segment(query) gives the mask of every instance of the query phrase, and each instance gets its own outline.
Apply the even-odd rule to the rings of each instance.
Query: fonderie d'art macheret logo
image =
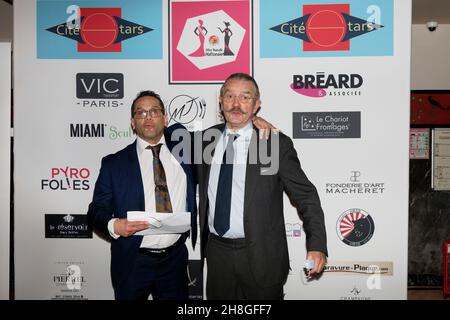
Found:
[[[73,40],[77,42],[77,52],[122,52],[122,41],[141,35],[154,30],[154,29],[126,20],[122,18],[122,8],[84,8],[74,5],[70,5],[67,11],[72,13],[66,21],[46,29],[48,31],[60,36]]]
[[[270,28],[270,30],[299,39],[303,42],[303,51],[350,51],[350,39],[378,30],[384,26],[375,22],[379,20],[375,6],[374,7],[374,14],[367,20],[350,15],[350,4],[320,4],[315,5],[303,5],[303,16],[280,24]]]

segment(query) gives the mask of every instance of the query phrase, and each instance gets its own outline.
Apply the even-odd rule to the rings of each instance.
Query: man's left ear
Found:
[[[169,126],[168,125],[168,121],[169,123],[168,119],[168,115],[166,112],[164,115],[165,123],[165,127]]]

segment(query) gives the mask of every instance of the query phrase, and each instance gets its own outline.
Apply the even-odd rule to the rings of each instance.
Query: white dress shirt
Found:
[[[213,159],[211,165],[208,186],[209,214],[208,222],[210,232],[217,235],[214,225],[214,214],[220,169],[225,148],[228,142],[228,134],[240,134],[233,144],[234,148],[232,187],[230,217],[230,229],[222,236],[226,238],[245,238],[243,221],[244,209],[245,183],[248,150],[253,130],[252,122],[246,126],[236,131],[226,128],[222,137],[218,142],[215,148]]]
[[[164,136],[160,140],[157,144],[162,143],[159,156],[164,168],[168,188],[173,212],[183,212],[187,211],[187,203],[186,199],[187,191],[187,179],[184,170],[176,159],[167,147]],[[138,137],[137,138],[136,149],[139,162],[144,191],[145,207],[145,212],[156,212],[155,189],[153,169],[153,154],[151,150],[145,148],[151,144]],[[143,237],[141,247],[156,249],[169,247],[177,241],[181,235],[179,234],[162,234],[160,235],[148,235]],[[111,219],[108,224],[108,228],[111,235],[115,239],[119,237],[114,231],[113,224],[116,219]]]

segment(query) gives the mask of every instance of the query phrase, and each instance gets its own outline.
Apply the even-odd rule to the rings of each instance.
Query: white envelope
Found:
[[[150,225],[150,227],[144,230],[135,233],[135,235],[169,234],[176,233],[184,233],[190,229],[191,214],[188,212],[162,213],[153,212],[137,211],[127,211],[127,219],[130,221],[147,221]]]

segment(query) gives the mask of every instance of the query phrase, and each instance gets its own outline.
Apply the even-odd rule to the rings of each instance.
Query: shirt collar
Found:
[[[225,136],[229,134],[238,134],[239,136],[238,140],[239,139],[242,138],[249,139],[251,138],[253,130],[253,125],[250,121],[247,125],[242,128],[241,128],[236,131],[234,131],[226,127],[225,132],[224,130]]]
[[[156,144],[151,144],[144,140],[138,136],[137,137],[137,150],[139,154],[142,154],[146,149],[146,147],[150,145],[152,146],[162,143],[160,144],[166,145],[165,138],[163,134],[161,138]]]

